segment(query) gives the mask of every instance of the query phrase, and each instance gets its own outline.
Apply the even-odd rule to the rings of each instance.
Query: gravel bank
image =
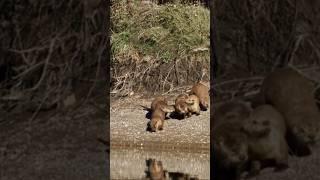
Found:
[[[115,148],[120,146],[151,148],[157,145],[157,149],[162,148],[182,149],[183,150],[189,149],[209,151],[210,141],[210,111],[202,111],[199,116],[194,115],[191,117],[183,120],[171,119],[165,120],[164,130],[152,133],[146,130],[149,119],[146,118],[147,111],[143,109],[140,105],[149,107],[153,98],[139,98],[135,97],[116,101],[111,103],[110,125],[111,133],[111,148]],[[169,96],[169,104],[173,104],[175,96]]]

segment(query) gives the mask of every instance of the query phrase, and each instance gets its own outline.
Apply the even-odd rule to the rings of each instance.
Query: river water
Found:
[[[160,180],[189,179],[209,179],[210,175],[210,154],[206,152],[184,152],[179,150],[163,151],[145,150],[136,148],[132,149],[117,149],[111,148],[110,155],[110,167],[111,179],[119,179],[123,180],[128,179],[152,179],[152,177],[156,179],[163,178]]]

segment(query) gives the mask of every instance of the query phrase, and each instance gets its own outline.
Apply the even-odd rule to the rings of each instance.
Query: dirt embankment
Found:
[[[159,5],[152,3],[145,5],[137,1],[130,6],[123,0],[113,2],[111,16],[112,25],[111,44],[112,61],[111,66],[111,85],[112,93],[121,96],[125,96],[133,92],[160,92],[169,91],[176,87],[192,83],[202,78],[205,80],[209,79],[210,70],[209,66],[210,58],[209,46],[210,44],[209,37],[210,22],[208,9],[202,6],[196,6],[188,4],[179,4],[181,3]]]

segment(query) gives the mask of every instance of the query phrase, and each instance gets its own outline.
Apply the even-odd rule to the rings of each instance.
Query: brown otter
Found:
[[[288,167],[288,150],[287,143],[285,138],[286,134],[286,128],[285,121],[282,115],[275,108],[270,105],[262,105],[253,110],[249,116],[244,123],[242,130],[247,134],[248,138],[248,144],[249,158],[251,162],[251,175],[258,174],[264,162],[272,160],[275,162],[276,167],[280,169]]]
[[[199,98],[195,95],[189,95],[189,96],[186,100],[186,104],[188,105],[188,109],[189,113],[195,113],[196,115],[200,115],[200,105]]]
[[[152,101],[151,106],[151,120],[149,123],[150,130],[154,132],[158,130],[162,130],[163,128],[164,121],[166,116],[166,113],[169,113],[174,111],[174,107],[167,104],[167,100],[163,97],[159,96],[161,97],[157,97]]]
[[[248,148],[247,135],[241,131],[242,121],[241,123],[237,117],[228,117],[234,119],[230,121],[226,121],[220,124],[213,129],[213,156],[214,167],[216,175],[215,178],[220,179],[225,179],[228,177],[232,179],[239,179],[242,172],[247,169],[246,167],[248,159]]]
[[[164,103],[167,104],[168,102],[166,98],[162,96],[159,96],[155,97],[151,104],[151,109],[152,111],[156,109],[157,106]]]
[[[148,169],[147,173],[149,174],[146,176],[152,180],[165,180],[166,178],[166,171],[164,169],[161,161],[158,161],[154,159],[149,159],[147,160],[146,161],[146,162]]]
[[[309,145],[314,143],[320,139],[319,131],[320,129],[320,114],[315,101],[313,93],[313,84],[307,79],[296,71],[291,68],[282,68],[273,72],[264,79],[260,93],[261,98],[263,102],[272,105],[284,116],[287,128],[287,140],[290,147],[297,156],[309,155],[311,152]]]
[[[178,114],[182,116],[183,120],[186,117],[190,117],[190,114],[188,108],[188,104],[186,102],[187,98],[188,100],[188,95],[184,94],[179,94],[181,95],[178,95],[175,101],[175,110]]]
[[[213,127],[213,137],[214,161],[216,168],[216,172],[219,172],[215,178],[220,179],[218,178],[227,179],[229,178],[234,179],[239,179],[242,172],[247,169],[246,166],[248,162],[248,139],[246,133],[242,131],[242,127],[245,119],[249,117],[251,111],[252,111],[251,107],[244,102],[239,100],[231,100],[221,105],[217,106],[215,113],[213,115],[214,120]]]
[[[185,173],[177,172],[170,172],[164,169],[162,162],[155,159],[151,159],[151,158],[145,161],[148,169],[144,172],[146,172],[146,178],[153,180],[166,180],[170,179],[179,180],[198,180],[200,179],[196,177],[192,177],[191,175]]]
[[[226,121],[231,121],[233,120],[242,121],[249,116],[252,109],[249,103],[239,100],[230,100],[218,106],[217,107],[215,112],[214,113],[214,121],[213,126],[217,126],[221,123],[223,123]]]
[[[202,110],[207,110],[209,106],[210,99],[209,94],[209,88],[204,82],[200,81],[194,85],[189,93],[189,95],[195,94],[194,95],[198,96],[198,97],[200,101],[200,106]]]

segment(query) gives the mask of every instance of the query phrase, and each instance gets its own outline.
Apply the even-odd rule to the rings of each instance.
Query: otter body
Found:
[[[246,165],[248,160],[248,140],[246,134],[241,131],[242,122],[236,121],[238,120],[229,121],[225,122],[214,128],[213,133],[213,142],[214,162],[214,166],[216,174],[215,178],[220,179],[226,179],[227,177],[231,179],[240,179],[241,173],[246,169]]]
[[[156,109],[157,107],[158,106],[165,105],[163,104],[167,105],[167,103],[168,103],[166,98],[162,96],[159,96],[155,97],[156,98],[152,101],[151,105],[151,109],[152,111]]]
[[[210,97],[209,96],[209,87],[205,85],[205,83],[200,81],[194,85],[189,93],[189,95],[195,95],[199,98],[200,104],[201,109],[203,110],[207,110],[209,106]]]
[[[284,116],[288,132],[288,142],[292,147],[297,155],[307,155],[311,153],[309,145],[314,143],[320,139],[319,131],[320,129],[320,114],[315,101],[313,93],[313,86],[311,82],[296,71],[290,68],[285,68],[274,71],[264,79],[260,93],[262,102],[272,105]]]
[[[214,153],[214,161],[216,168],[216,172],[219,172],[215,178],[220,179],[239,179],[241,174],[246,168],[248,161],[248,139],[246,134],[242,131],[242,127],[245,119],[249,116],[251,110],[244,102],[240,101],[229,101],[217,107],[216,111],[214,114],[213,135]]]
[[[199,98],[195,95],[189,95],[189,96],[186,101],[187,106],[188,104],[188,109],[189,113],[195,113],[196,115],[200,115],[200,103]]]
[[[178,95],[175,101],[175,111],[181,116],[182,116],[183,120],[185,117],[189,117],[192,115],[189,112],[188,108],[188,104],[186,102],[188,98],[188,95],[184,94],[179,94],[181,95]]]
[[[166,117],[166,113],[169,113],[174,111],[174,107],[167,104],[167,100],[163,97],[159,96],[161,97],[157,97],[152,101],[151,106],[151,120],[149,123],[150,130],[154,132],[158,130],[163,130],[164,121]]]
[[[264,162],[269,160],[273,160],[278,168],[284,168],[288,167],[288,148],[287,143],[285,138],[286,134],[286,128],[285,121],[283,117],[275,108],[270,105],[263,105],[258,107],[252,111],[249,117],[244,124],[243,129],[248,136],[248,140],[249,158],[252,163],[251,171],[252,175],[258,174]]]

